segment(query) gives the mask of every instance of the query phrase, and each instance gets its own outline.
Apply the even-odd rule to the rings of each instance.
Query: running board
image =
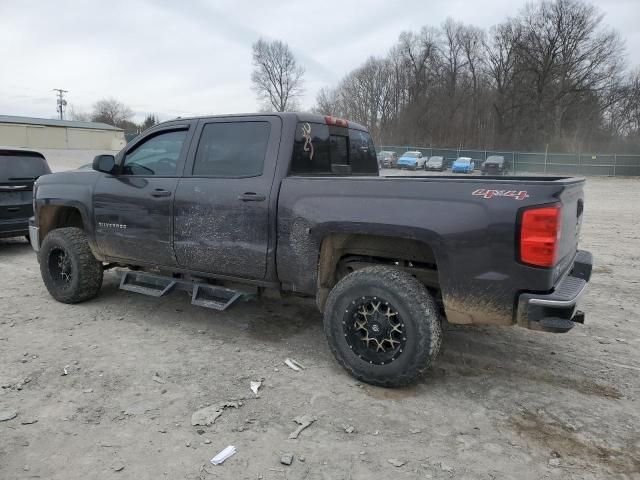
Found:
[[[220,311],[224,311],[241,299],[246,300],[255,296],[253,293],[235,290],[219,286],[189,281],[145,272],[133,271],[118,271],[122,275],[120,283],[120,289],[156,297],[162,297],[174,290],[181,290],[191,293],[191,304]]]

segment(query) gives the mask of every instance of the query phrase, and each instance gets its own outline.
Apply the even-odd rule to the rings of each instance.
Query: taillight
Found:
[[[544,267],[551,267],[555,265],[558,259],[558,248],[560,240],[561,228],[561,210],[560,205],[546,207],[527,209],[522,213],[520,232],[520,260],[524,263],[535,266]]]
[[[325,116],[325,121],[327,125],[343,127],[348,127],[348,121],[343,119],[338,118],[331,116]]]

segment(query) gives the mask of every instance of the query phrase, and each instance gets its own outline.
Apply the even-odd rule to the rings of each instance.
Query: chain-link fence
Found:
[[[445,160],[448,169],[457,157],[469,157],[475,160],[476,165],[480,164],[486,160],[489,156],[496,155],[504,157],[509,175],[533,173],[571,175],[633,176],[640,176],[640,155],[597,154],[587,153],[546,153],[479,150],[431,148],[408,146],[383,146],[378,148],[379,151],[395,151],[399,156],[408,150],[419,151],[425,156],[442,156]]]

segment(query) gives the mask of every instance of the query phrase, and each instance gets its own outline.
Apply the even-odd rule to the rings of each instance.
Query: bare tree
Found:
[[[133,115],[133,111],[127,106],[114,98],[98,100],[93,106],[93,111],[91,115],[91,120],[95,122],[100,122],[119,127],[126,122],[129,122]]]
[[[91,121],[91,115],[85,112],[82,112],[75,107],[75,105],[69,104],[67,110],[67,115],[70,120],[77,121],[84,121],[86,122]]]
[[[297,97],[304,93],[302,89],[304,70],[297,62],[287,44],[277,40],[271,42],[261,39],[253,44],[253,61],[254,69],[252,73],[252,82],[259,99],[276,111],[281,112],[295,109]]]
[[[143,131],[159,123],[159,121],[158,117],[154,114],[150,114],[145,117],[145,119],[143,122],[140,126],[140,130]]]

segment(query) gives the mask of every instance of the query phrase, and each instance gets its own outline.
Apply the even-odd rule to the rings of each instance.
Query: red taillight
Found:
[[[560,241],[561,210],[559,205],[555,206],[529,209],[524,211],[521,221],[520,238],[520,260],[525,263],[535,266],[546,267],[550,267],[554,266],[557,260],[559,240]]]
[[[348,121],[343,119],[338,118],[331,116],[325,116],[325,121],[327,125],[337,126],[344,127],[348,127]]]

